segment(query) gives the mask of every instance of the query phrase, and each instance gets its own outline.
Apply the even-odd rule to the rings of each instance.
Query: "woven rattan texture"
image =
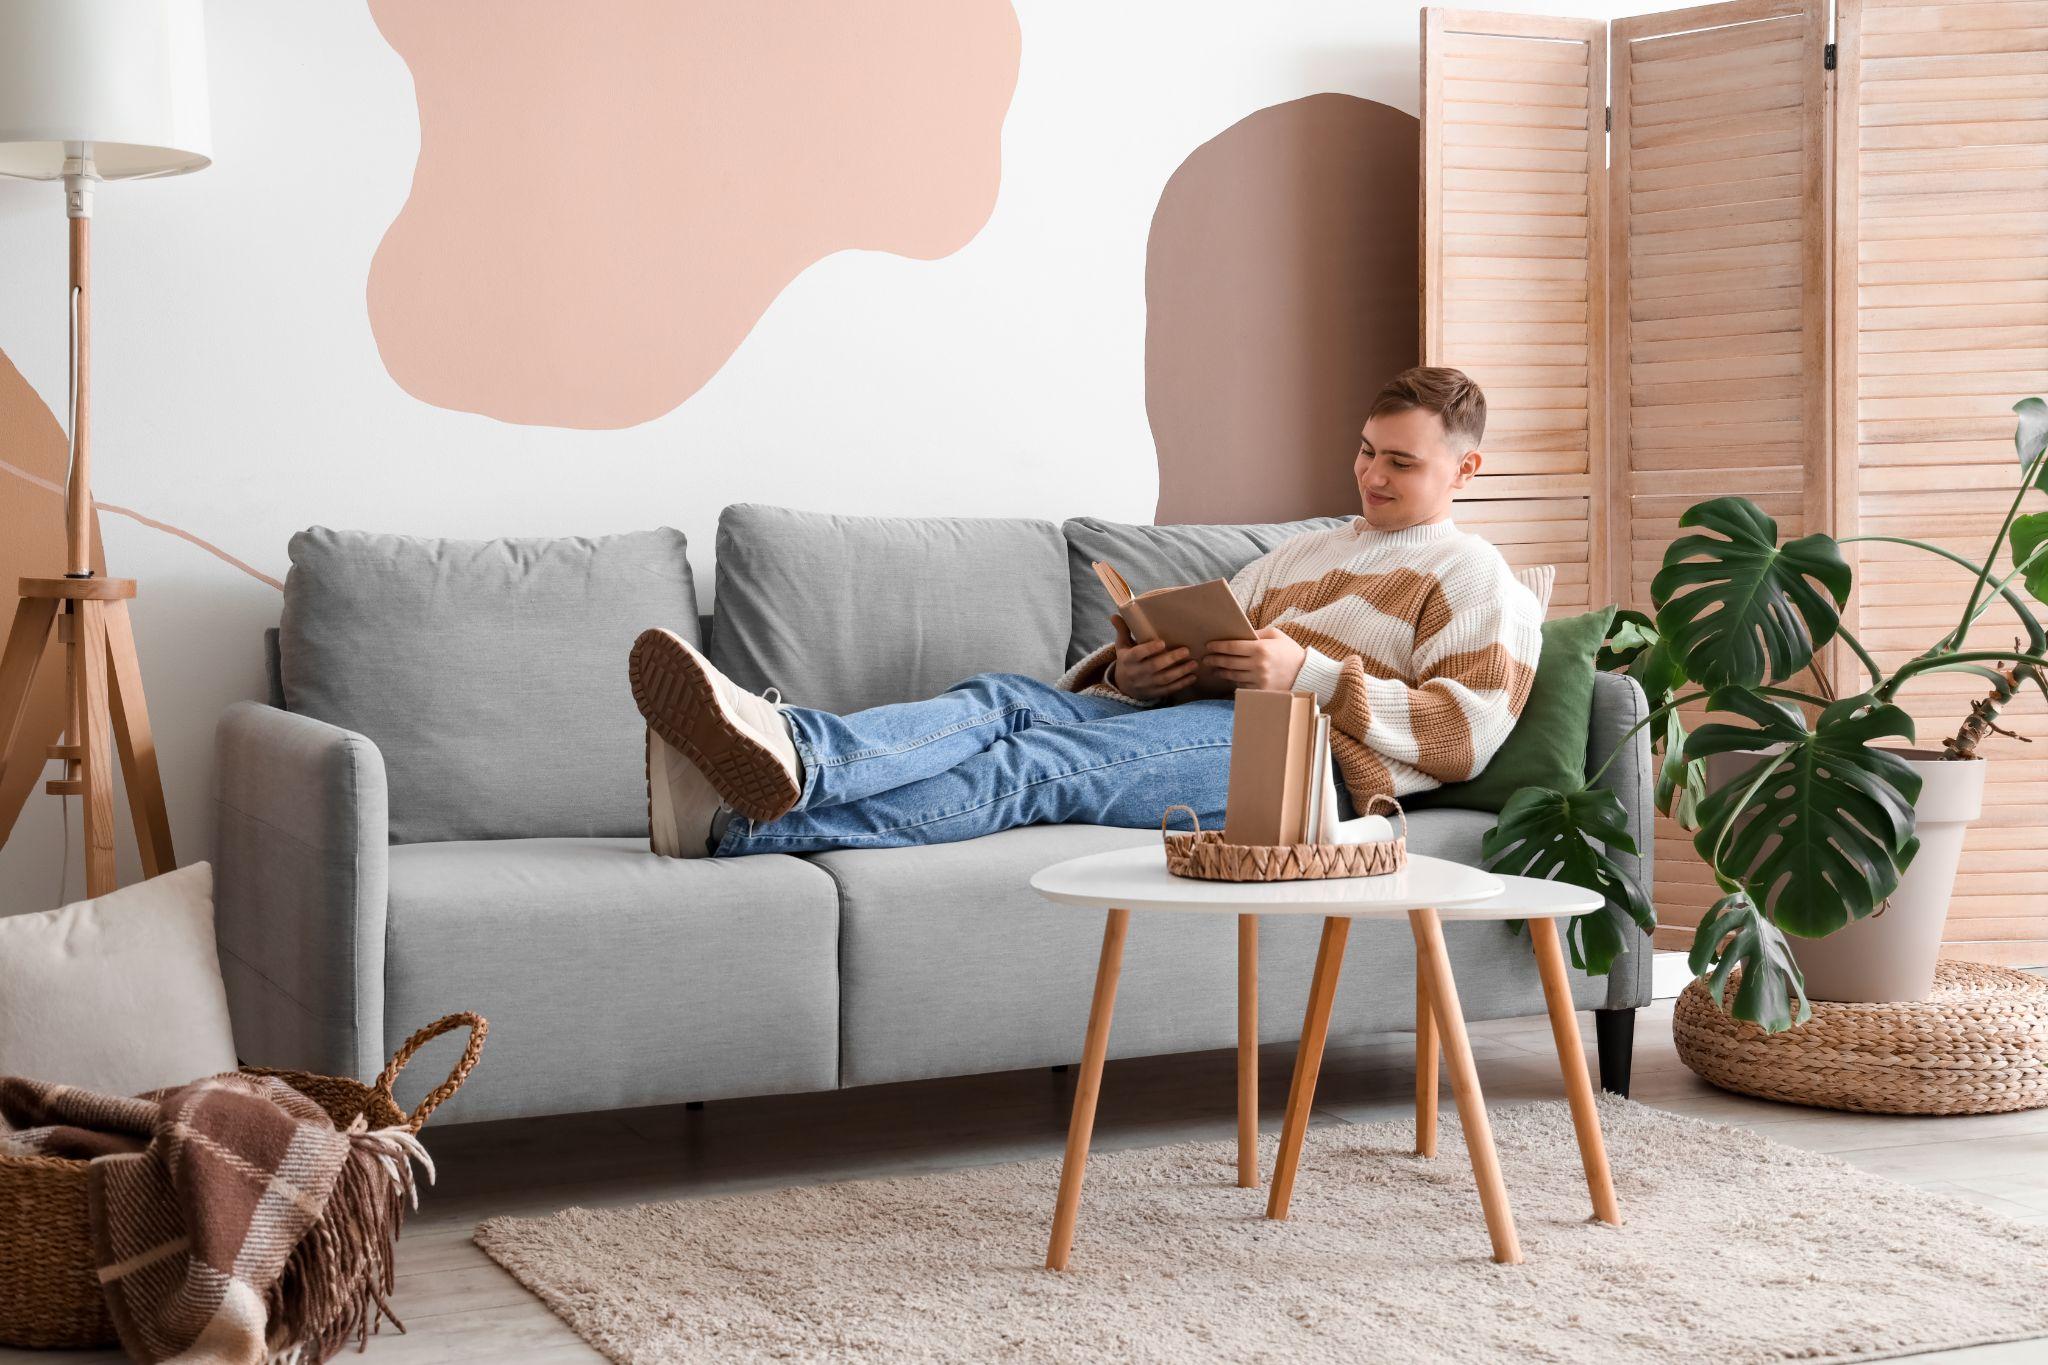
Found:
[[[1832,1109],[1899,1114],[1983,1114],[2048,1106],[2048,979],[1999,966],[1957,961],[1939,962],[1932,993],[1927,1001],[1874,1004],[1815,1002],[1809,1022],[1774,1036],[1720,1011],[1700,980],[1685,987],[1675,1006],[1674,1032],[1678,1055],[1697,1075],[1724,1089],[1768,1099]]]

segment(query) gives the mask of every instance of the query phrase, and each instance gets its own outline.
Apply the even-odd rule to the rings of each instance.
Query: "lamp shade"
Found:
[[[175,174],[202,169],[211,163],[202,0],[0,0],[0,175],[40,179],[60,178],[67,156],[91,155],[98,178],[109,180]]]

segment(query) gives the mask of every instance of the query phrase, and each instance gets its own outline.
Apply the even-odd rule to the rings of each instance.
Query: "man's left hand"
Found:
[[[1287,690],[1292,688],[1307,655],[1307,649],[1275,627],[1258,629],[1256,640],[1222,640],[1208,642],[1205,664],[1218,679],[1233,688],[1249,688],[1267,690]]]

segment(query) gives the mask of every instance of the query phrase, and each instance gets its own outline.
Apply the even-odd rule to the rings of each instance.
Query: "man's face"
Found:
[[[1455,491],[1466,486],[1478,471],[1482,458],[1479,450],[1458,448],[1448,441],[1440,417],[1418,408],[1373,417],[1366,422],[1354,468],[1364,518],[1375,530],[1394,531],[1447,519]]]

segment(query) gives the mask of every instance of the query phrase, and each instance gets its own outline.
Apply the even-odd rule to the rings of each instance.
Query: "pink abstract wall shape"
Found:
[[[1016,82],[1022,36],[1010,0],[583,0],[369,0],[374,21],[414,74],[422,138],[411,194],[377,250],[367,286],[371,325],[389,373],[422,401],[517,423],[579,428],[623,428],[663,415],[693,394],[724,364],[782,289],[821,257],[854,248],[936,260],[966,245],[991,215],[1000,179],[1000,132]]]
[[[1257,111],[1197,148],[1167,181],[1152,222],[1147,252],[1146,402],[1159,462],[1158,522],[1255,522],[1357,511],[1351,465],[1366,407],[1386,378],[1415,363],[1418,352],[1417,227],[1419,125],[1411,114],[1346,94],[1318,94]]]

